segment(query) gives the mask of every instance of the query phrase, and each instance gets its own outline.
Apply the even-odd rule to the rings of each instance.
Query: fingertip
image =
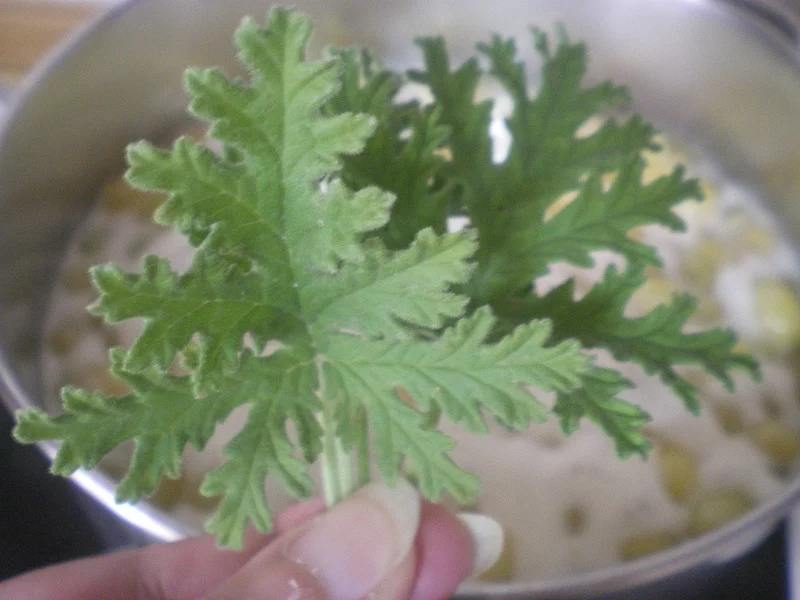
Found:
[[[295,528],[310,519],[324,512],[325,508],[325,501],[321,498],[316,498],[292,505],[279,513],[275,518],[274,525],[274,529],[277,534],[282,534]]]
[[[442,506],[428,502],[423,502],[422,506],[420,527],[416,543],[418,562],[416,581],[410,596],[410,600],[438,600],[451,596],[463,580],[469,576],[475,562],[475,553],[472,535],[461,521]]]
[[[504,547],[504,531],[499,523],[487,515],[476,513],[461,513],[456,516],[468,530],[472,539],[472,544],[474,551],[474,561],[470,577],[476,577],[482,574],[494,565],[501,555]]]

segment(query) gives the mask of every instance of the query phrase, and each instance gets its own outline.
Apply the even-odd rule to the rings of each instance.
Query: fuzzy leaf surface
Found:
[[[396,198],[391,210],[390,220],[380,232],[381,238],[388,248],[398,249],[407,247],[419,231],[430,227],[439,234],[445,232],[448,208],[453,184],[441,174],[447,162],[441,153],[449,138],[450,128],[440,123],[439,111],[422,108],[417,101],[401,103],[396,100],[404,81],[400,75],[381,69],[372,55],[365,51],[347,50],[339,53],[343,61],[342,88],[329,104],[329,109],[335,112],[361,112],[375,116],[377,126],[362,152],[344,158],[342,177],[354,189],[374,185],[393,193]]]
[[[680,374],[676,367],[680,365],[699,365],[723,383],[731,391],[734,385],[729,371],[736,369],[746,370],[754,377],[759,378],[758,364],[751,356],[735,352],[736,337],[731,330],[719,329],[686,333],[686,323],[695,310],[696,300],[687,294],[676,294],[670,303],[661,305],[641,317],[627,318],[624,313],[631,296],[645,281],[643,267],[635,265],[624,271],[618,271],[613,265],[607,269],[604,279],[579,300],[574,299],[574,280],[569,280],[541,298],[533,295],[508,301],[500,313],[514,322],[535,318],[549,318],[554,321],[554,339],[578,339],[586,347],[608,349],[617,360],[637,362],[647,373],[658,375],[694,413],[698,410],[696,387]]]
[[[594,423],[614,441],[617,454],[623,459],[635,453],[647,457],[651,444],[640,428],[651,419],[640,407],[616,397],[618,393],[630,388],[632,384],[614,370],[594,367],[582,375],[580,386],[571,391],[559,393],[553,410],[559,418],[562,430],[568,435],[577,430],[581,419],[585,418]]]
[[[619,361],[635,361],[662,378],[691,410],[697,410],[696,390],[675,368],[682,364],[701,365],[730,388],[730,370],[742,368],[757,376],[757,366],[752,357],[733,353],[734,336],[730,331],[717,330],[687,334],[683,330],[694,309],[694,301],[685,295],[639,319],[626,319],[623,312],[632,292],[644,283],[643,266],[661,264],[655,249],[629,235],[639,226],[656,224],[681,232],[685,226],[672,209],[689,198],[701,198],[698,181],[687,178],[682,167],[645,184],[643,151],[658,151],[653,127],[636,115],[621,119],[612,116],[630,100],[627,90],[608,81],[586,86],[587,54],[584,44],[570,42],[561,30],[554,45],[545,33],[533,30],[533,43],[542,61],[539,82],[529,82],[527,66],[518,60],[516,41],[495,36],[477,49],[489,63],[486,69],[475,57],[452,69],[443,38],[421,39],[425,68],[409,77],[430,87],[441,122],[452,130],[448,146],[453,158],[444,169],[457,193],[450,206],[461,206],[478,234],[477,267],[463,290],[473,309],[488,303],[499,317],[498,335],[532,319],[551,319],[556,340],[578,339],[584,347],[607,347]],[[580,417],[588,417],[614,439],[619,455],[644,454],[648,446],[638,429],[646,421],[645,414],[617,396],[628,380],[610,370],[590,369],[576,389],[560,394],[556,409],[566,433],[573,431]],[[610,250],[622,256],[630,268],[625,274],[611,273],[581,302],[574,302],[571,287],[554,290],[544,298],[535,297],[531,282],[559,261],[589,268],[595,250]],[[495,158],[492,131],[499,127],[490,100],[474,101],[491,76],[514,103],[510,114],[502,122],[511,143],[506,156]]]
[[[464,478],[449,485],[445,482],[457,477],[444,453],[449,449],[449,440],[436,431],[426,431],[425,435],[415,435],[423,428],[425,415],[434,407],[455,422],[462,422],[473,432],[485,433],[484,411],[508,429],[522,430],[531,422],[545,421],[548,411],[523,384],[533,385],[541,389],[568,390],[574,388],[587,363],[572,340],[547,348],[551,332],[548,321],[535,321],[522,326],[495,344],[485,343],[496,323],[489,309],[482,309],[445,331],[439,339],[431,343],[414,339],[365,341],[354,336],[341,336],[334,339],[325,374],[336,394],[363,401],[375,432],[379,466],[387,478],[394,480],[397,476],[398,459],[405,455],[414,462],[422,490],[435,499],[447,488],[462,502],[474,496],[474,481]],[[398,400],[397,386],[402,386],[418,406],[410,407]]]

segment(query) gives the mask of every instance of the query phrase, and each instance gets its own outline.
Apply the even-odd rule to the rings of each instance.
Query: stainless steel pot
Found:
[[[608,77],[631,85],[637,108],[664,128],[703,142],[728,168],[762,186],[788,232],[800,240],[800,64],[796,13],[779,0],[756,4],[739,0],[474,0],[296,0],[292,3],[315,18],[317,45],[353,43],[378,49],[390,65],[403,67],[417,59],[407,42],[414,35],[446,33],[456,58],[493,31],[524,36],[529,23],[545,27],[563,21],[572,37],[587,39],[591,53],[593,77]],[[3,399],[12,408],[49,405],[42,391],[39,360],[40,330],[50,289],[68,237],[88,209],[99,183],[122,168],[123,145],[141,137],[157,138],[182,118],[185,102],[180,83],[186,65],[219,65],[232,72],[237,69],[230,41],[233,29],[243,14],[265,15],[268,3],[261,0],[130,0],[115,8],[72,39],[35,70],[15,100],[0,138],[0,373]],[[737,558],[760,541],[792,507],[800,494],[800,478],[767,503],[726,527],[676,548],[639,561],[556,580],[491,584],[469,583],[463,587],[463,597],[508,598],[687,598],[701,592]],[[172,540],[194,533],[151,506],[114,505],[111,481],[98,472],[76,474],[75,481],[131,525],[141,541]],[[44,444],[43,450],[52,457],[55,447]]]

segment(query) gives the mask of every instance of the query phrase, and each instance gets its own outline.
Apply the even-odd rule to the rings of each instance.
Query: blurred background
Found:
[[[111,0],[76,1],[72,0],[0,0],[0,84],[8,85],[19,79],[33,63],[55,43],[111,2]]]
[[[19,446],[9,435],[14,421],[0,402],[0,580],[33,568],[126,545],[125,531],[119,526],[71,483],[49,474],[46,461],[36,448]],[[0,122],[14,89],[36,61],[67,36],[105,8],[109,1],[79,2],[72,0],[0,0]],[[90,512],[101,519],[100,525],[86,516]]]

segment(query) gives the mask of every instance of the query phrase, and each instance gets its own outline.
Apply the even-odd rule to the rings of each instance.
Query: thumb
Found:
[[[415,572],[414,541],[419,527],[421,502],[417,491],[407,481],[399,480],[393,489],[381,484],[370,484],[327,512],[284,535],[254,556],[247,564],[206,598],[206,600],[243,600],[254,598],[265,600],[358,600],[377,590],[386,599],[387,585],[391,590],[410,589]]]

